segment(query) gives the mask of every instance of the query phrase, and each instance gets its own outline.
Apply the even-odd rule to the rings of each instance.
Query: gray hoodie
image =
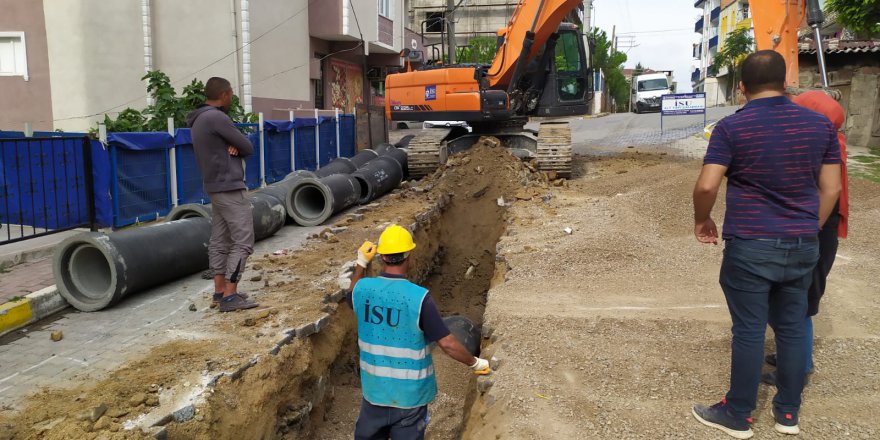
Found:
[[[246,189],[243,158],[254,154],[254,147],[245,135],[235,127],[228,115],[219,108],[203,104],[188,114],[186,120],[190,128],[196,159],[202,175],[203,185],[206,192],[212,193]],[[238,150],[238,156],[232,156],[227,152],[230,145]]]

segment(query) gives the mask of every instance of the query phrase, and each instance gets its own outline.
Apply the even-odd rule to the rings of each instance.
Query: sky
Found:
[[[618,41],[618,50],[627,53],[628,59],[624,66],[631,69],[640,61],[644,67],[658,70],[673,70],[678,93],[691,92],[691,72],[697,61],[692,59],[692,45],[699,41],[699,35],[693,31],[700,11],[693,7],[695,0],[593,0],[593,25],[606,31],[610,38],[613,26],[616,25],[617,35],[621,37]],[[625,40],[632,40],[635,46],[627,50],[624,44]]]

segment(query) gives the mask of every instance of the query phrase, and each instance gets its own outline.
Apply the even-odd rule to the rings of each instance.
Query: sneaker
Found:
[[[764,360],[768,365],[775,366],[777,365],[777,357],[776,353],[772,353],[765,356]]]
[[[762,374],[761,381],[766,384],[776,386],[777,373],[776,369],[767,373]],[[810,375],[806,374],[804,378],[804,386],[806,387],[809,383],[809,379]]]
[[[748,419],[736,417],[730,414],[726,407],[726,398],[721,401],[713,406],[695,405],[692,409],[692,414],[699,422],[707,426],[718,429],[735,438],[740,439],[750,439],[754,434],[749,425]]]
[[[214,292],[212,296],[212,302],[216,303],[220,303],[218,302],[223,299],[223,292]],[[237,295],[238,295],[245,299],[249,298],[249,295],[243,292],[238,292]]]
[[[796,435],[800,433],[798,425],[798,417],[796,413],[782,413],[777,411],[772,405],[770,409],[776,423],[774,427],[777,432],[790,435]]]
[[[253,308],[258,307],[260,304],[250,301],[237,293],[219,300],[219,310],[222,312],[228,312]]]

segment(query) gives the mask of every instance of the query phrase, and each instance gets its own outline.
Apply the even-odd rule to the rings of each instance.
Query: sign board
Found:
[[[428,85],[430,86],[425,86],[425,94],[424,98],[426,101],[429,100],[435,100],[436,98],[436,85]]]
[[[661,111],[663,116],[687,115],[704,114],[706,111],[706,97],[705,93],[693,93],[689,94],[668,94],[662,96]]]

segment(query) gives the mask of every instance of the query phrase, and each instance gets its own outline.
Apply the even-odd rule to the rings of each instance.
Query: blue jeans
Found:
[[[385,440],[389,439],[396,440],[423,440],[428,421],[428,410],[426,405],[416,408],[406,409],[373,405],[363,399],[360,412],[356,423],[355,434],[355,440]]]
[[[801,239],[749,240],[735,238],[727,240],[719,279],[732,317],[732,344],[730,389],[726,397],[728,406],[733,414],[740,417],[749,417],[756,406],[757,392],[761,374],[765,333],[768,321],[774,321],[777,350],[777,392],[773,404],[780,412],[797,413],[800,405],[804,379],[806,333],[805,320],[807,313],[807,293],[812,281],[812,273],[818,258],[818,241],[814,238]]]

